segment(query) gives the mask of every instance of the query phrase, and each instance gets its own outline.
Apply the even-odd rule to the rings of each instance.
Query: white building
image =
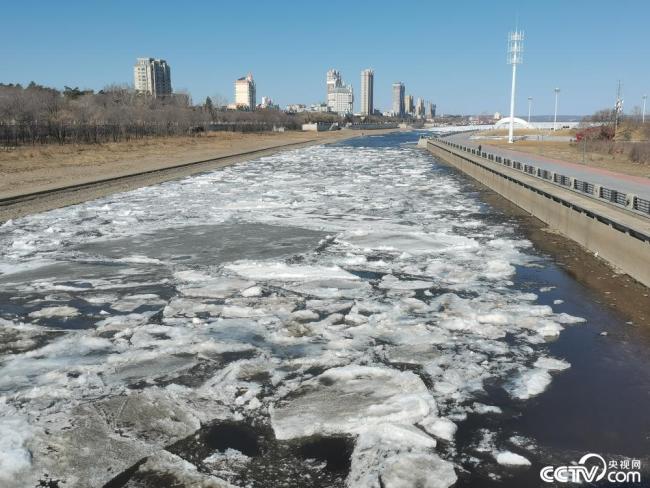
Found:
[[[364,69],[361,73],[361,115],[372,115],[374,111],[373,95],[374,85],[374,71],[371,69]]]
[[[245,77],[240,78],[235,81],[235,106],[239,109],[254,110],[256,106],[256,87],[251,72]]]
[[[328,98],[328,108],[333,112],[343,115],[352,114],[354,101],[353,91],[352,86],[349,85],[335,88]]]
[[[401,82],[397,82],[392,84],[392,115],[399,117],[403,117],[405,113],[405,85]]]
[[[327,73],[326,80],[327,91],[326,94],[326,99],[329,100],[330,93],[332,93],[334,89],[343,86],[341,78],[340,72],[334,69],[330,69]]]
[[[330,111],[343,115],[349,114],[353,113],[353,107],[354,99],[352,87],[349,85],[344,85],[340,74],[337,70],[331,69],[327,73],[326,84],[327,82],[327,106]]]
[[[165,60],[150,58],[138,58],[134,67],[134,87],[137,92],[147,94],[156,97],[161,97],[171,95],[172,91],[170,67]]]

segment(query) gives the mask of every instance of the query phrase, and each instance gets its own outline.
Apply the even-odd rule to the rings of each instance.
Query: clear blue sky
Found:
[[[137,56],[163,57],[171,64],[173,88],[189,90],[196,102],[216,93],[229,100],[233,98],[233,80],[251,70],[256,78],[259,99],[265,94],[279,103],[313,103],[324,99],[326,69],[337,67],[359,95],[360,71],[368,66],[375,69],[375,104],[381,109],[389,109],[391,82],[404,81],[407,93],[437,102],[439,112],[468,114],[508,110],[510,73],[505,54],[507,32],[514,27],[518,11],[519,25],[526,33],[525,58],[518,80],[518,114],[526,113],[527,97],[533,96],[533,113],[550,114],[553,110],[553,87],[561,87],[560,114],[586,114],[614,104],[617,80],[622,79],[626,113],[641,102],[642,94],[650,91],[650,0],[640,1],[467,1],[280,1],[197,1],[191,2],[153,1],[39,1],[3,2],[0,36],[0,82],[35,82],[56,87],[71,86],[99,89],[110,83],[132,83],[132,67]]]

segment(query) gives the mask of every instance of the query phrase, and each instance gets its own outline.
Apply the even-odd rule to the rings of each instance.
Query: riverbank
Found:
[[[126,191],[210,170],[287,149],[334,142],[367,134],[384,134],[396,131],[394,129],[367,131],[355,131],[345,130],[333,132],[235,133],[219,132],[196,137],[155,138],[114,144],[23,147],[10,151],[0,152],[0,198],[10,198],[37,192],[46,192],[74,185],[92,184],[92,186],[54,194],[47,194],[31,199],[0,207],[0,222],[97,198],[121,191]]]

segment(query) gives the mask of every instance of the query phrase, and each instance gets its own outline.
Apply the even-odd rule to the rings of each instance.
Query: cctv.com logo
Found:
[[[601,455],[590,453],[583,456],[576,465],[562,466],[557,467],[551,466],[547,466],[541,469],[540,473],[540,477],[544,482],[575,483],[591,483],[600,481],[604,479],[612,483],[630,483],[641,482],[641,467],[640,460],[610,460],[609,465]]]

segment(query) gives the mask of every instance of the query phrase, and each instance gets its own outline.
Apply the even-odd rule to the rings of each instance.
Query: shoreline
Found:
[[[56,178],[50,184],[42,185],[36,171],[31,174],[27,171],[27,181],[21,181],[14,175],[14,182],[11,181],[11,173],[7,172],[8,180],[4,185],[13,188],[20,188],[20,192],[8,192],[0,190],[0,223],[29,215],[84,202],[116,193],[132,190],[221,168],[244,161],[277,153],[282,151],[296,149],[321,144],[328,144],[344,140],[370,135],[381,135],[396,132],[401,129],[382,129],[371,131],[358,131],[346,130],[333,133],[282,133],[280,144],[264,145],[266,137],[258,137],[248,134],[246,139],[258,139],[240,144],[240,148],[227,147],[206,157],[206,149],[192,151],[195,157],[185,155],[182,159],[177,158],[171,162],[161,154],[148,154],[146,165],[138,162],[110,161],[101,164],[89,163],[68,164],[66,169],[63,163],[52,163],[53,167],[48,170],[67,170],[69,174]],[[102,171],[93,178],[79,178],[78,169],[92,169],[100,166]]]

